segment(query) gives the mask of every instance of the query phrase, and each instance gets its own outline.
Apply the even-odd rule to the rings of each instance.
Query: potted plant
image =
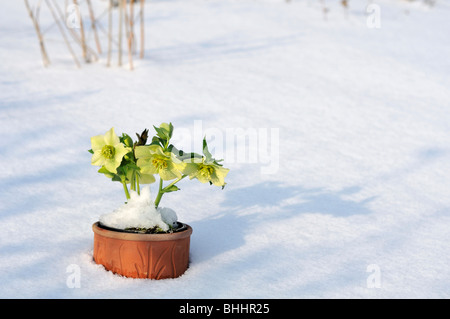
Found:
[[[112,212],[104,214],[92,227],[94,234],[94,261],[112,272],[128,277],[158,279],[179,277],[188,269],[189,259],[190,237],[192,233],[191,226],[178,221],[176,212],[170,208],[159,207],[164,194],[179,190],[178,183],[187,177],[206,183],[224,188],[226,184],[224,180],[229,170],[220,164],[221,160],[214,159],[208,149],[205,137],[203,141],[203,154],[187,153],[176,148],[170,142],[173,132],[173,123],[163,123],[158,127],[153,126],[157,134],[148,142],[148,129],[137,135],[137,141],[133,141],[130,136],[124,133],[118,137],[112,127],[105,135],[98,135],[91,138],[92,148],[88,151],[92,154],[91,165],[100,166],[98,172],[115,182],[121,183],[127,200],[124,205]],[[159,176],[158,191],[154,200],[152,199],[149,184],[155,183]]]

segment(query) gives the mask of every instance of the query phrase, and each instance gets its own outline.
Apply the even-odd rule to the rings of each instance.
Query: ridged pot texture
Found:
[[[106,269],[122,276],[134,278],[162,279],[179,277],[187,270],[189,263],[190,237],[192,233],[192,228],[185,224],[187,229],[173,233],[153,234],[129,233],[102,228],[97,221],[92,227],[94,234],[94,251],[93,255],[95,263],[103,265]]]

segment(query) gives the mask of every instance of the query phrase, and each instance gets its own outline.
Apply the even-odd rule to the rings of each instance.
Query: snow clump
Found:
[[[177,225],[177,215],[171,208],[160,208],[156,209],[151,197],[150,187],[147,186],[142,189],[139,196],[135,191],[130,191],[130,198],[127,203],[123,205],[113,212],[102,215],[99,220],[101,224],[110,227],[119,229],[136,228],[144,228],[149,229],[157,227],[164,231],[169,231],[169,226],[176,227]]]

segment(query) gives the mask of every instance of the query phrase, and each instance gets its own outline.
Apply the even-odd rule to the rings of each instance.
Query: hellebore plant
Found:
[[[130,189],[140,194],[140,185],[157,182],[154,175],[159,175],[159,183],[158,192],[154,204],[157,209],[163,194],[180,190],[176,184],[180,181],[189,176],[189,179],[197,179],[202,183],[207,183],[224,188],[226,184],[224,180],[229,171],[220,164],[221,160],[215,160],[209,152],[205,137],[203,141],[203,155],[192,153],[186,153],[174,147],[170,142],[174,129],[172,123],[163,123],[158,127],[153,126],[157,134],[151,138],[151,142],[147,145],[148,135],[148,129],[144,130],[140,135],[136,133],[138,139],[135,143],[128,134],[123,133],[119,138],[112,127],[105,135],[99,135],[91,138],[91,147],[89,151],[92,155],[91,164],[100,167],[98,171],[107,177],[122,184],[127,200],[131,199],[128,184]],[[171,182],[164,187],[164,181]]]

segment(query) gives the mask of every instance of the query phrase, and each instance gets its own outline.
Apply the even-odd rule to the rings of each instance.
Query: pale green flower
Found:
[[[156,181],[154,176],[151,174],[147,174],[139,173],[139,177],[138,175],[139,180],[139,184],[151,184],[155,182]],[[133,177],[134,172],[131,170],[130,169],[127,173],[127,184],[131,183],[131,181]]]
[[[113,127],[104,135],[98,135],[91,138],[91,143],[93,155],[91,160],[91,164],[98,166],[104,166],[108,171],[113,173],[117,173],[117,169],[120,165],[123,157],[129,152],[131,151],[131,148],[125,146],[120,142],[119,138],[115,133]]]
[[[150,145],[148,146],[137,146],[135,149],[135,155],[137,159],[137,166],[141,169],[141,173],[146,174],[159,174],[162,180],[170,180],[178,178],[181,178],[182,174],[181,173],[185,165],[183,162],[176,158],[172,152],[164,152],[163,148],[159,145]]]
[[[204,156],[201,158],[192,158],[185,161],[186,165],[183,171],[183,174],[188,175],[190,179],[196,178],[202,183],[206,183],[208,182],[217,186],[225,187],[226,184],[224,180],[230,169],[225,168],[214,159],[208,149],[206,138],[203,138],[203,152]]]
[[[229,171],[229,169],[225,168],[214,161],[207,161],[205,157],[200,161],[187,163],[183,173],[190,176],[188,177],[191,179],[197,178],[201,183],[206,183],[208,182],[217,186],[225,187],[225,178]]]

